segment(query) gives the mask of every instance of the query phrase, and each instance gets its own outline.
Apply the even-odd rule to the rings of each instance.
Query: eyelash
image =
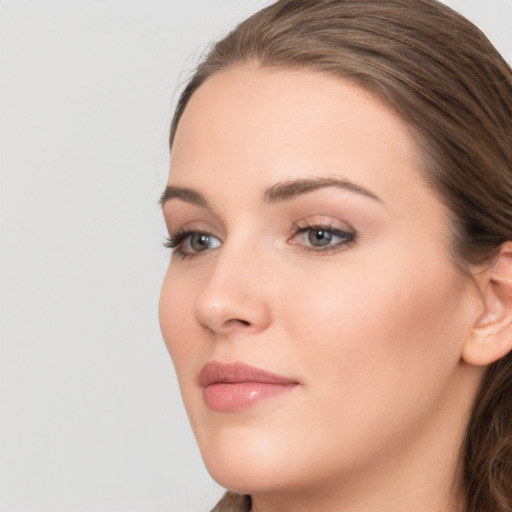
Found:
[[[303,251],[324,254],[340,250],[351,246],[356,242],[357,236],[355,231],[347,231],[324,224],[311,224],[302,226],[298,225],[294,226],[294,232],[290,240],[309,232],[315,231],[323,231],[330,235],[341,239],[341,241],[325,247],[316,247],[303,244],[291,243],[291,245],[300,245]],[[210,251],[211,249],[195,252],[188,252],[183,249],[184,243],[194,235],[202,235],[215,238],[212,234],[206,231],[183,229],[172,233],[165,239],[164,244],[165,247],[172,249],[172,254],[178,256],[184,260],[192,259]]]
[[[205,231],[197,230],[184,229],[173,232],[165,239],[164,243],[164,247],[172,249],[172,254],[178,256],[184,260],[191,259],[200,255],[201,255],[201,252],[192,253],[186,252],[183,248],[184,243],[193,235],[199,235],[214,236],[209,233]]]
[[[319,254],[324,254],[341,250],[352,246],[356,242],[357,236],[356,232],[352,229],[349,231],[334,227],[328,224],[308,224],[302,226],[296,225],[294,229],[294,235],[290,238],[292,239],[302,234],[315,231],[323,231],[334,237],[340,238],[339,242],[323,247],[315,247],[302,244],[301,247],[304,252],[311,252]],[[296,246],[300,244],[292,244]]]

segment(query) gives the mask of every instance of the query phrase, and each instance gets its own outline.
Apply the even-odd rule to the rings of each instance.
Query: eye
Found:
[[[336,236],[330,231],[323,229],[309,229],[307,232],[307,239],[310,244],[315,247],[322,247],[326,246],[331,245],[336,238]]]
[[[356,237],[355,233],[328,226],[317,225],[319,226],[312,226],[298,227],[295,234],[289,242],[293,245],[299,245],[308,251],[322,252],[340,249],[354,242]]]
[[[180,231],[175,233],[171,233],[169,237],[164,244],[167,247],[173,249],[173,254],[177,254],[182,257],[193,257],[218,247],[221,245],[221,241],[210,233],[197,231]]]

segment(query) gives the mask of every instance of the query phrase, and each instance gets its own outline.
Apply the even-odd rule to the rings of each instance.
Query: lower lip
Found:
[[[203,397],[207,407],[216,412],[234,412],[248,407],[260,401],[277,396],[290,390],[295,387],[295,383],[286,384],[282,384],[255,382],[243,382],[241,383],[218,383],[207,386],[203,391]]]

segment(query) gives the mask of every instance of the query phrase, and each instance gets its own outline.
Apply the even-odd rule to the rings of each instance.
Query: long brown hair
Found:
[[[260,66],[290,69],[305,68],[355,83],[376,95],[396,112],[409,125],[423,154],[423,172],[426,179],[435,189],[451,213],[452,238],[454,259],[463,272],[471,265],[491,260],[502,243],[512,239],[512,70],[480,30],[467,20],[436,0],[280,0],[246,20],[211,49],[185,88],[178,102],[171,128],[171,147],[180,118],[191,96],[211,75],[239,62],[256,61]],[[470,418],[461,457],[466,512],[512,512],[512,354],[488,367]],[[213,510],[219,512],[251,510],[251,498],[228,493]]]

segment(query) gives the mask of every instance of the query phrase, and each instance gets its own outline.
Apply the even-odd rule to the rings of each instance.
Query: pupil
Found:
[[[332,236],[328,231],[321,229],[315,229],[310,232],[309,237],[309,242],[314,246],[323,246],[327,245],[331,242]]]
[[[209,243],[210,238],[209,235],[202,234],[198,234],[191,237],[190,243],[193,250],[197,252],[200,252],[205,250],[208,249]]]

